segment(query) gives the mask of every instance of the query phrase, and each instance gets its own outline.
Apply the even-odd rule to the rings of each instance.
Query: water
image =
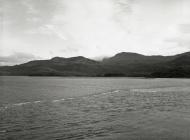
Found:
[[[124,140],[190,140],[190,79],[149,79],[127,78],[73,78],[51,77],[0,77],[0,140],[78,140],[82,139],[91,140],[116,140],[114,139]]]

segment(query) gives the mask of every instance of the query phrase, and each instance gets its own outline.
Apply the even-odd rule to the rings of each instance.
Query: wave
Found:
[[[64,98],[62,99],[54,100],[52,101],[53,103],[58,102],[66,100]]]
[[[5,110],[12,107],[20,106],[32,104],[35,104],[43,102],[44,101],[35,101],[31,102],[22,102],[13,104],[9,104],[5,106],[1,107],[0,106],[0,111],[3,110]]]
[[[29,102],[22,102],[13,104],[9,104],[5,106],[1,107],[0,106],[0,111],[3,110],[5,110],[12,107],[21,106],[32,104],[37,104],[45,102],[50,102],[54,103],[66,100],[65,98],[61,98],[63,99],[58,99],[50,101],[46,101],[42,100],[44,101],[40,100]],[[67,100],[71,100],[75,98],[67,98]]]
[[[103,92],[99,94],[107,95],[105,94],[108,94],[117,93],[121,91],[122,90],[115,90],[113,91]]]
[[[6,130],[0,130],[0,133],[6,133],[8,131]]]
[[[131,89],[130,92],[141,92],[146,93],[144,92],[149,93],[156,93],[158,91],[151,89]]]
[[[31,104],[31,102],[22,102],[20,103],[12,104],[12,106],[20,106],[28,104]]]
[[[41,103],[43,101],[35,101],[32,103]]]
[[[44,102],[46,102],[43,100],[38,100],[36,101],[26,102],[22,102],[13,104],[9,104],[3,107],[0,107],[0,111],[3,110],[5,110],[12,107],[21,106],[33,104],[38,104]],[[96,96],[109,94],[116,93],[120,92],[122,90],[114,90],[112,91],[104,92],[96,94],[89,95],[95,97],[96,97]],[[69,97],[69,98],[56,99],[51,101],[47,101],[48,102],[56,103],[59,102],[67,100],[72,100],[76,98]],[[81,98],[86,99],[90,96],[85,96]]]

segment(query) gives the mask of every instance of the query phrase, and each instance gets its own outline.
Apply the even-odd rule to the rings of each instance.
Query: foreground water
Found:
[[[113,139],[124,140],[190,140],[190,79],[144,79],[122,78],[72,78],[50,77],[0,77],[0,140],[76,140],[80,139],[95,140],[115,140]]]

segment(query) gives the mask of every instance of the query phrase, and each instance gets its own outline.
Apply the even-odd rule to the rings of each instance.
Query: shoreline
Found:
[[[125,78],[140,79],[190,79],[190,77],[137,77],[139,76],[135,77],[134,75],[134,77],[130,76],[108,76],[110,77],[106,76],[62,76],[56,75],[58,76],[45,75],[41,76],[35,75],[37,76],[25,75],[0,75],[0,77],[53,77],[68,78]]]

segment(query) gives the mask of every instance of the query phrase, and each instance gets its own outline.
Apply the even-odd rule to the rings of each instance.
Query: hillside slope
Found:
[[[107,77],[111,76],[115,76],[148,77],[190,77],[190,52],[185,53],[172,56],[147,56],[135,53],[122,52],[115,55],[115,56],[105,59],[100,62],[89,59],[82,56],[67,58],[59,57],[55,57],[51,59],[47,60],[37,60],[22,64],[13,66],[4,66],[0,67],[0,75],[13,75],[42,76],[107,76]]]

